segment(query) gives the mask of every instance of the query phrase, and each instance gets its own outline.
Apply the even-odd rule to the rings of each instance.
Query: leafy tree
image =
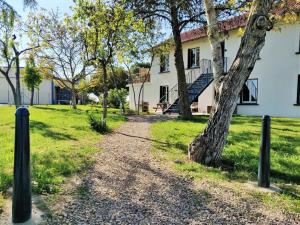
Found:
[[[126,99],[128,95],[128,91],[124,88],[120,89],[111,89],[108,94],[108,102],[110,106],[115,108],[119,108],[123,111],[121,112],[125,112],[125,109]]]
[[[178,89],[181,116],[186,119],[192,118],[188,97],[184,63],[182,50],[182,46],[180,33],[184,29],[189,25],[196,23],[202,22],[202,17],[205,13],[201,6],[202,0],[191,0],[187,1],[177,0],[130,0],[128,3],[129,7],[134,9],[134,10],[139,16],[145,20],[153,21],[158,19],[158,21],[163,20],[169,24],[172,29],[173,39],[175,47],[175,54],[174,52],[176,71],[177,69]]]
[[[107,86],[108,90],[116,88],[118,89],[125,88],[127,84],[127,74],[122,67],[114,67],[113,70],[110,66],[107,71]],[[91,77],[90,81],[87,81],[86,88],[86,92],[91,92],[97,95],[104,92],[103,75],[102,70],[97,70]]]
[[[139,68],[149,68],[150,70],[151,66],[151,63],[147,62],[137,62],[133,64],[130,69],[131,71],[131,73],[136,74],[140,73],[139,72]]]
[[[41,11],[43,12],[30,16],[28,23],[28,29],[32,43],[37,42],[41,43],[41,48],[35,52],[36,57],[44,74],[45,74],[50,78],[55,80],[63,87],[69,90],[72,94],[72,105],[73,109],[76,109],[76,98],[78,91],[76,88],[80,81],[84,79],[88,74],[92,72],[92,67],[86,59],[85,48],[85,44],[78,24],[71,17],[65,16],[62,20],[58,11],[53,11],[46,13],[46,11]]]
[[[35,88],[39,87],[42,81],[42,77],[38,69],[35,65],[34,59],[32,55],[30,55],[26,63],[26,65],[23,74],[23,80],[29,91],[31,91],[30,105],[32,106],[33,104],[34,96],[34,92]]]
[[[103,81],[103,111],[102,120],[105,125],[106,122],[107,112],[108,80],[108,66],[113,63],[113,59],[126,48],[132,43],[132,34],[136,31],[143,31],[143,25],[142,21],[136,19],[131,11],[125,10],[123,1],[111,1],[99,0],[95,1],[87,0],[76,0],[75,13],[75,19],[81,22],[80,23],[82,28],[82,34],[85,40],[86,52],[96,69],[102,71]]]
[[[11,5],[7,3],[8,2],[4,0],[0,0],[0,9],[2,10],[11,11],[15,13],[15,11]],[[37,5],[37,1],[35,0],[23,0],[23,4],[25,8],[26,7],[32,8],[36,6]]]
[[[250,75],[259,56],[259,54],[265,43],[266,33],[274,27],[274,16],[278,17],[278,15],[272,15],[273,9],[283,8],[282,12],[289,12],[288,6],[290,1],[283,0],[279,1],[269,0],[257,0],[249,1],[251,8],[248,17],[247,23],[236,57],[226,76],[223,71],[223,62],[221,48],[222,34],[219,30],[218,24],[218,20],[223,19],[219,17],[218,6],[213,0],[204,0],[207,20],[207,29],[209,40],[212,46],[213,66],[215,71],[214,76],[214,88],[215,92],[213,109],[206,127],[203,133],[194,139],[189,148],[189,154],[191,159],[200,163],[212,166],[218,166],[221,162],[222,151],[224,147],[228,133],[232,115],[236,107],[238,98],[244,84]],[[230,1],[235,5],[238,1]],[[282,15],[280,16],[285,20],[286,16]]]
[[[16,17],[15,12],[10,10],[8,11],[3,9],[0,13],[0,62],[6,66],[0,67],[0,73],[4,76],[10,87],[12,91],[16,108],[18,108],[21,104],[20,76],[20,58],[23,53],[28,52],[40,46],[38,45],[33,47],[29,47],[19,51],[19,43],[17,37],[17,35],[22,38],[20,30],[21,22]],[[15,72],[15,85],[13,82],[12,72]],[[13,67],[15,67],[15,71],[13,71]]]

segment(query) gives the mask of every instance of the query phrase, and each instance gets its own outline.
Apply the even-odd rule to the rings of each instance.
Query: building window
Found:
[[[297,104],[300,104],[300,75],[298,75],[298,79],[297,92]]]
[[[299,39],[298,42],[298,52],[297,50],[296,54],[300,54],[300,33],[298,39]]]
[[[258,79],[250,79],[246,81],[243,87],[240,97],[240,103],[243,104],[256,104],[258,99]]]
[[[188,49],[188,68],[195,68],[200,66],[200,48],[195,48],[191,49]]]
[[[158,102],[163,103],[167,103],[169,99],[169,90],[168,86],[160,86],[160,101]]]
[[[160,72],[168,72],[169,70],[169,54],[164,54],[160,56]]]

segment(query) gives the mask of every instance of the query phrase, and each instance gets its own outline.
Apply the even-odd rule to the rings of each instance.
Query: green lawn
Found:
[[[92,161],[91,153],[98,151],[97,144],[103,136],[91,130],[87,118],[87,111],[95,111],[95,108],[90,106],[79,106],[78,110],[73,110],[66,106],[35,106],[30,108],[30,121],[31,155],[33,190],[36,193],[55,193],[59,191],[60,185],[66,177],[91,165]],[[1,192],[5,192],[8,188],[12,186],[13,173],[14,141],[14,107],[4,106],[0,106],[0,138],[1,142],[0,155],[0,204],[1,202]],[[107,122],[109,127],[113,129],[119,126],[125,121],[124,117],[118,115],[119,110],[110,108]]]
[[[192,121],[174,120],[154,123],[152,126],[152,136],[154,140],[154,151],[161,159],[171,162],[175,168],[187,176],[197,179],[209,179],[213,180],[235,182],[238,184],[249,180],[256,181],[258,166],[259,149],[260,145],[261,119],[260,117],[235,116],[231,124],[229,137],[223,154],[224,158],[235,162],[235,168],[234,172],[226,172],[218,169],[208,168],[198,164],[187,161],[187,153],[188,145],[196,135],[202,132],[208,118],[204,116],[199,116]],[[271,145],[271,182],[276,184],[285,190],[283,195],[263,195],[255,194],[266,202],[276,202],[279,206],[283,204],[290,210],[300,212],[300,134],[300,119],[276,118],[272,118]],[[181,160],[183,163],[173,163],[177,160]]]

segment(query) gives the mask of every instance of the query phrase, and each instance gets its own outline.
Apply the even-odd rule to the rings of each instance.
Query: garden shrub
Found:
[[[99,133],[105,133],[109,131],[109,128],[108,128],[106,123],[100,115],[96,115],[92,113],[89,113],[88,116],[88,121],[92,129],[98,132]]]
[[[123,89],[111,89],[108,94],[108,103],[111,107],[116,108],[120,108],[122,104],[123,109],[126,104],[126,99],[128,95],[128,91],[126,89],[122,88]]]

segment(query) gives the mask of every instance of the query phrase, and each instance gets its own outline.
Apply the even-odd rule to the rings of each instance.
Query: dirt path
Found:
[[[229,190],[216,186],[194,185],[192,181],[175,174],[168,167],[152,157],[150,152],[151,142],[149,135],[150,122],[154,117],[131,117],[128,122],[115,132],[105,137],[101,142],[100,146],[103,150],[97,156],[97,161],[94,167],[72,185],[74,190],[73,194],[64,193],[64,200],[52,207],[54,213],[53,218],[47,218],[47,224],[156,224],[297,224],[294,218],[279,214],[273,217],[260,213],[256,204],[244,199],[240,196],[236,196]]]

